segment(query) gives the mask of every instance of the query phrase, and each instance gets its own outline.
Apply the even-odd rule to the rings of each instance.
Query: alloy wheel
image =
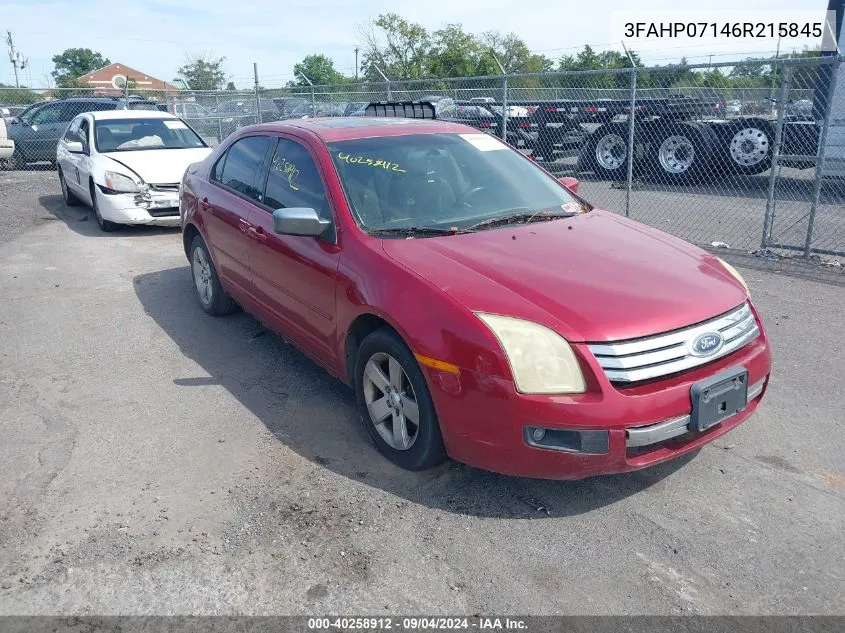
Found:
[[[372,355],[365,365],[363,387],[364,398],[371,422],[383,440],[392,448],[399,451],[405,451],[411,448],[416,440],[419,432],[419,409],[416,396],[407,375],[399,362],[393,357],[382,351]]]

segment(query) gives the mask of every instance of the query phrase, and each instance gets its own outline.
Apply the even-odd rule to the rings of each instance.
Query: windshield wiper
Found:
[[[403,235],[407,236],[424,235],[453,235],[467,232],[467,229],[458,229],[455,227],[450,228],[419,226],[413,227],[402,227],[388,228],[372,229],[368,231],[369,234],[377,236],[384,235]]]
[[[550,211],[546,209],[539,209],[541,210],[531,212],[523,211],[487,219],[470,226],[468,230],[476,230],[517,223],[529,223],[536,218],[543,219],[554,219],[573,216],[577,213],[570,212]]]

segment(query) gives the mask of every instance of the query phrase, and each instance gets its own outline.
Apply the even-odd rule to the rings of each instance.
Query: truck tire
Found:
[[[648,158],[649,173],[656,181],[670,184],[692,184],[702,181],[707,177],[713,150],[715,144],[713,134],[702,125],[690,122],[669,122],[655,128],[653,136],[649,139],[650,147]]]
[[[756,175],[764,172],[771,167],[774,144],[774,130],[770,122],[763,119],[741,119],[734,123],[727,136],[727,144],[724,157],[731,170],[735,173],[745,175]]]
[[[578,171],[593,171],[597,177],[603,180],[625,180],[627,176],[628,160],[628,122],[605,124],[598,128],[587,137],[578,158]]]

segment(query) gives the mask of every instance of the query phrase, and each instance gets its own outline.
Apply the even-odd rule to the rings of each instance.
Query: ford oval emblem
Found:
[[[721,334],[717,332],[706,332],[696,337],[692,342],[690,347],[693,355],[700,357],[710,356],[718,352],[724,344],[724,340]]]

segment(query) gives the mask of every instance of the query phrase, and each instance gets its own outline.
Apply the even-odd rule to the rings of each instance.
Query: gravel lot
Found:
[[[0,553],[0,614],[426,613],[617,614],[845,614],[845,435],[843,428],[845,358],[841,337],[845,298],[841,287],[746,269],[747,279],[773,339],[776,372],[767,398],[753,419],[692,457],[637,473],[571,483],[502,477],[450,462],[425,474],[400,471],[378,455],[354,419],[351,392],[243,313],[220,319],[208,318],[196,305],[178,230],[134,229],[103,235],[87,210],[64,208],[52,175],[0,173]]]

